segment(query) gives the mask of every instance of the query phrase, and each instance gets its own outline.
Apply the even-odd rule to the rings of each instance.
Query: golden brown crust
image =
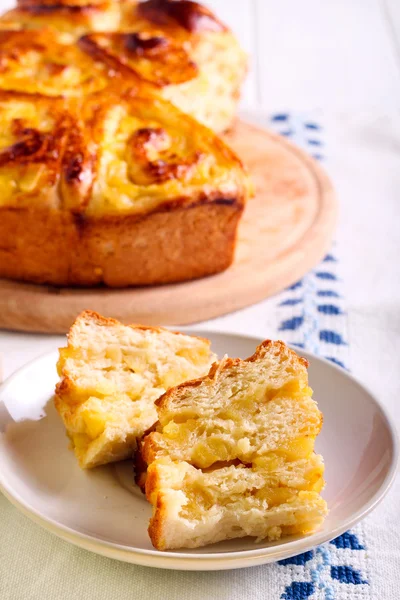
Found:
[[[121,326],[120,321],[111,317],[106,317],[92,310],[86,309],[79,314],[71,326],[67,336],[68,341],[72,343],[71,337],[75,326],[81,321],[86,319],[93,322],[97,325],[106,327],[115,326]],[[155,333],[161,333],[167,331],[171,334],[176,335],[185,335],[178,331],[174,331],[161,327],[146,325],[134,324],[123,325],[135,330],[148,331]],[[196,339],[210,345],[210,341],[206,338],[199,336],[190,335],[191,339]],[[152,427],[144,433],[146,435],[153,431],[154,427]]]
[[[120,10],[117,3],[110,2],[94,3],[90,4],[76,5],[69,5],[65,3],[46,4],[38,3],[18,7],[9,11],[2,16],[3,20],[16,22],[22,24],[25,29],[49,28],[69,34],[72,38],[77,39],[82,35],[90,31],[101,31],[109,29],[118,29],[120,21]]]
[[[163,31],[149,29],[130,33],[108,32],[93,33],[82,37],[79,41],[80,46],[89,54],[95,58],[107,63],[113,68],[122,73],[135,73],[142,81],[157,87],[178,84],[188,81],[198,76],[199,72],[198,68],[185,49],[183,44],[165,35]]]
[[[109,4],[109,0],[17,0],[17,5],[20,7],[30,7],[33,9],[43,7],[51,7],[57,9],[61,7],[72,8],[85,8],[94,6],[95,7],[101,7]],[[118,3],[118,0],[113,0],[117,3]]]
[[[191,387],[197,387],[207,380],[211,383],[215,382],[219,378],[223,376],[224,371],[229,371],[232,367],[237,366],[244,362],[255,362],[263,356],[268,350],[273,349],[275,355],[277,356],[286,351],[294,362],[299,362],[307,369],[309,365],[308,361],[303,357],[299,357],[296,352],[292,350],[282,341],[265,340],[258,345],[253,355],[244,360],[237,358],[224,358],[222,361],[213,363],[208,374],[203,377],[183,383],[169,390],[157,399],[155,403],[160,410],[172,399],[176,396],[180,389],[185,389]]]
[[[136,483],[144,495],[146,492],[147,470],[147,463],[144,459],[141,449],[142,443],[139,443],[138,448],[134,455],[134,472],[135,474],[134,479]],[[147,432],[146,432],[144,437],[150,433],[155,429],[155,425]]]
[[[133,71],[125,72],[120,71],[86,52],[76,44],[67,42],[64,36],[55,31],[48,29],[30,30],[0,30],[0,90],[12,91],[24,94],[33,94],[37,99],[41,96],[59,98],[82,97],[117,85],[121,90],[121,80],[115,85],[114,78],[121,78],[124,74],[123,88],[137,85],[137,77]]]
[[[168,512],[166,504],[161,493],[157,493],[157,498],[156,505],[153,509],[153,514],[149,522],[148,531],[153,546],[159,550],[163,550],[165,547],[165,541],[163,540],[162,533],[167,517]],[[146,495],[148,498],[150,493],[158,488],[159,484],[156,476],[154,480],[149,482],[149,486],[147,489],[147,482],[146,485]],[[148,488],[150,492],[147,492]],[[148,480],[150,480],[149,476]]]
[[[47,208],[0,208],[0,276],[24,281],[65,286],[74,286],[106,284],[111,287],[120,287],[182,281],[210,275],[225,269],[231,264],[235,243],[236,229],[242,210],[242,205],[223,205],[216,201],[208,204],[153,213],[141,218],[127,216],[114,219],[87,220]]]
[[[99,172],[104,133],[110,113],[109,102],[114,100],[111,92],[94,94],[86,100],[75,99],[69,102],[31,95],[0,92],[0,108],[15,110],[15,99],[21,102],[24,110],[44,111],[46,125],[32,127],[30,120],[15,118],[7,123],[10,129],[11,143],[0,151],[0,171],[19,181],[23,175],[37,165],[41,168],[28,193],[16,187],[0,206],[0,276],[38,283],[78,286],[105,284],[114,287],[157,284],[187,280],[213,274],[229,267],[233,257],[237,225],[245,203],[245,179],[239,181],[226,196],[211,185],[206,194],[201,186],[190,191],[187,197],[181,194],[198,163],[211,150],[221,162],[235,169],[240,179],[241,164],[233,153],[217,138],[206,129],[160,100],[155,100],[150,112],[163,121],[162,107],[168,106],[168,117],[198,138],[196,143],[191,141],[185,153],[178,155],[167,129],[154,127],[134,130],[125,143],[123,159],[129,168],[126,184],[135,192],[157,186],[160,191],[150,205],[133,203],[134,212],[125,214],[111,204],[104,204],[101,195],[95,208],[93,186],[102,177]],[[126,93],[126,97],[115,100],[115,105],[135,116],[142,111],[145,120],[149,101]],[[162,185],[176,186],[177,193],[166,198]],[[119,193],[119,181],[110,180],[111,193]],[[178,126],[172,121],[172,131]],[[46,112],[53,113],[50,120]]]
[[[156,458],[158,447],[157,443],[154,440],[153,436],[151,434],[144,437],[139,450],[137,454],[140,454],[140,463],[142,471],[141,474],[141,481],[146,484],[147,473],[144,473],[144,465],[147,472],[147,466],[151,464]],[[193,381],[198,381],[197,379]]]
[[[0,151],[0,173],[6,175],[7,180],[2,182],[0,202],[0,211],[2,206],[35,209],[37,195],[41,196],[39,209],[48,206],[59,206],[57,191],[63,153],[65,148],[71,123],[69,114],[63,102],[56,100],[51,102],[46,98],[40,96],[20,95],[9,92],[0,91],[0,113],[3,107],[15,114],[13,119],[2,121],[2,135],[10,140],[8,144],[2,144]],[[37,119],[47,115],[46,121],[43,127],[39,128],[35,126],[33,121],[26,118],[24,110],[34,106]],[[8,179],[9,186],[5,186]],[[18,106],[22,107],[19,111]]]
[[[159,472],[153,469],[148,472],[142,472],[139,485],[149,501],[152,496],[156,495],[156,501],[155,506],[153,503],[153,512],[149,522],[148,531],[149,536],[154,547],[162,551],[165,547],[165,542],[162,535],[168,512],[168,507],[160,490],[160,482]]]
[[[54,129],[50,132],[42,132],[36,129],[24,126],[23,120],[15,120],[12,124],[13,133],[19,140],[0,151],[0,167],[11,167],[17,165],[23,165],[35,163],[41,163],[46,164],[48,171],[47,177],[49,185],[54,185],[58,176],[59,158],[61,154],[61,149],[66,133],[66,128],[67,124],[63,116],[55,122]]]
[[[73,389],[73,385],[71,381],[67,376],[64,371],[62,373],[63,379],[57,383],[55,389],[56,393],[55,398],[56,407],[58,410],[58,405],[62,397],[69,398],[71,397],[71,392]]]
[[[19,4],[20,7],[34,15],[50,15],[55,13],[59,15],[63,14],[66,15],[75,15],[84,16],[92,14],[105,9],[109,6],[109,2],[98,3],[72,4],[65,2],[44,2],[38,3],[27,1],[29,2]]]
[[[60,188],[60,196],[62,200],[62,205],[64,210],[68,210],[72,213],[78,215],[82,213],[88,205],[95,176],[96,166],[96,155],[85,137],[85,133],[84,129],[76,116],[71,116],[71,122],[72,126],[69,132],[66,146],[64,151],[61,169]]]
[[[139,488],[144,495],[145,493],[147,474],[147,465],[143,463],[143,467],[138,467],[138,460],[140,460],[140,453],[137,452],[135,453],[134,462],[135,477],[134,479],[135,483]]]
[[[147,0],[138,4],[137,11],[138,16],[146,19],[158,25],[177,25],[191,33],[195,33],[207,31],[218,32],[225,31],[226,27],[209,9],[196,2],[188,0]]]

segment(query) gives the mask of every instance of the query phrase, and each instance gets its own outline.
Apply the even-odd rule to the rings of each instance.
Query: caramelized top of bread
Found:
[[[128,72],[132,71],[140,77],[145,82],[161,87],[173,84],[178,84],[189,81],[198,75],[198,68],[191,59],[183,44],[166,35],[163,31],[148,28],[126,33],[111,33],[107,32],[90,34],[81,38],[80,44],[88,53],[113,67],[118,71]]]
[[[187,31],[196,33],[201,32],[218,32],[225,31],[226,27],[216,17],[208,8],[196,2],[188,0],[147,0],[138,4],[136,10],[139,17],[142,17],[158,25],[177,26],[181,27]]]
[[[56,191],[60,176],[62,159],[71,125],[71,116],[65,108],[62,101],[50,103],[48,99],[36,97],[34,101],[28,96],[16,96],[12,93],[0,92],[0,184],[1,188],[0,205],[20,206],[35,203],[40,191],[40,204],[47,203],[57,206],[59,201]]]
[[[82,96],[105,89],[110,83],[110,79],[114,74],[106,64],[95,60],[76,45],[68,43],[63,35],[49,30],[26,31],[0,30],[0,89],[49,96],[71,97],[76,96]]]
[[[242,207],[251,188],[242,165],[236,156],[216,135],[180,111],[194,113],[198,119],[218,128],[232,118],[236,100],[230,91],[220,94],[215,86],[221,83],[220,68],[212,66],[214,49],[224,62],[227,49],[235,49],[236,59],[244,66],[244,56],[234,38],[208,10],[193,2],[146,1],[142,3],[105,0],[20,0],[18,7],[0,18],[0,120],[3,125],[0,183],[3,183],[1,205],[48,203],[57,208],[90,217],[140,215],[154,211],[211,202],[236,203]],[[202,46],[200,42],[210,36],[223,36]]]
[[[114,98],[111,104],[109,96],[103,95],[89,99],[85,106],[88,116],[93,114],[91,139],[98,140],[96,177],[87,210],[89,214],[116,213],[138,214],[151,211],[161,207],[165,209],[211,201],[235,202],[236,198],[245,196],[247,185],[240,162],[221,140],[173,107],[156,98],[151,103],[144,97]]]
[[[119,94],[110,88],[102,92],[71,100],[56,100],[34,95],[0,92],[0,120],[2,124],[0,169],[3,191],[1,201],[2,205],[12,205],[21,201],[21,193],[30,194],[23,200],[31,203],[44,202],[39,190],[51,190],[48,200],[56,207],[77,213],[93,216],[120,214],[135,215],[205,202],[236,202],[245,197],[248,183],[240,161],[219,138],[165,101],[155,98],[150,103],[148,97],[136,95],[132,90]]]
[[[6,67],[4,86],[0,83],[0,88],[56,96],[65,88],[65,96],[77,96],[105,89],[104,74],[109,80],[119,76],[118,86],[125,88],[127,81],[135,79],[142,92],[161,96],[216,131],[224,131],[231,125],[238,101],[240,85],[246,72],[247,58],[234,36],[208,9],[193,1],[151,0],[140,2],[128,0],[19,0],[17,8],[9,11],[0,18],[0,29],[23,30],[27,33],[23,39],[16,36],[2,39],[10,50],[3,60]],[[58,39],[43,36],[40,40],[28,33],[37,30],[58,33]],[[82,51],[81,55],[76,48],[77,43]],[[68,42],[72,48],[65,48]],[[15,55],[10,51],[15,47]]]
[[[13,21],[23,24],[24,28],[33,29],[47,27],[68,34],[70,40],[76,39],[89,31],[100,31],[115,30],[119,28],[121,16],[120,3],[112,0],[99,1],[95,0],[72,0],[54,0],[23,0],[18,3],[18,7],[7,12],[2,18],[8,21]]]

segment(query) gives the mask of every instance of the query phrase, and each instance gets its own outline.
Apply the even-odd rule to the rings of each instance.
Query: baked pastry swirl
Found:
[[[86,286],[101,284],[118,287],[182,281],[216,273],[228,267],[233,257],[237,225],[249,192],[249,181],[240,160],[215,134],[164,99],[205,77],[202,68],[192,58],[192,49],[205,43],[205,36],[227,32],[212,15],[191,2],[182,2],[191,17],[182,21],[181,12],[163,10],[150,0],[140,5],[114,2],[109,4],[43,0],[40,5],[33,0],[21,0],[17,9],[8,13],[0,28],[0,238],[0,276],[37,283]],[[119,14],[115,32],[101,33],[95,31],[106,27],[89,20],[107,7]],[[74,21],[84,16],[89,19],[82,30]],[[158,14],[165,15],[160,23],[154,18],[155,4]],[[188,104],[195,88],[183,95]],[[67,24],[59,27],[59,18]],[[198,28],[203,18],[206,26]],[[109,28],[114,23],[106,18]]]
[[[27,93],[53,97],[78,97],[102,90],[109,86],[111,81],[117,74],[110,69],[106,64],[95,60],[80,49],[78,45],[69,43],[62,34],[45,30],[34,30],[28,32],[24,30],[0,30],[0,90]]]
[[[134,72],[154,93],[163,97],[217,132],[222,132],[230,126],[235,114],[241,86],[247,69],[247,58],[231,31],[215,17],[213,13],[198,3],[186,0],[148,0],[141,2],[110,0],[19,0],[17,8],[6,13],[2,18],[5,24],[16,23],[25,29],[48,28],[63,33],[65,39],[73,42],[83,38],[79,43],[88,51],[118,70],[128,74]]]

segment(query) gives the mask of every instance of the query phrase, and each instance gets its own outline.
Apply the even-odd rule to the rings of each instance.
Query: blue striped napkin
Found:
[[[343,368],[348,368],[348,343],[345,304],[340,277],[340,267],[334,246],[320,264],[296,283],[288,288],[276,298],[278,322],[277,328],[280,336],[287,342],[326,358]],[[276,598],[288,600],[330,600],[339,599],[358,600],[371,598],[368,571],[368,555],[364,527],[362,523],[353,530],[345,533],[329,543],[290,559],[283,560],[271,567],[270,580],[275,579]],[[269,126],[307,151],[318,160],[324,160],[324,137],[322,127],[313,120],[287,114],[276,114],[271,116]]]
[[[301,279],[280,293],[255,305],[205,323],[206,328],[238,332],[279,339],[323,357],[345,369],[349,369],[349,342],[347,332],[346,302],[340,275],[340,265],[334,243],[332,249],[319,264]],[[331,542],[296,557],[257,569],[258,584],[251,587],[253,598],[265,600],[304,600],[364,600],[372,598],[370,586],[368,552],[364,523]],[[276,114],[269,116],[258,114],[255,119],[250,112],[247,118],[284,136],[306,151],[317,160],[326,161],[326,147],[324,143],[324,130],[316,120],[297,114]]]

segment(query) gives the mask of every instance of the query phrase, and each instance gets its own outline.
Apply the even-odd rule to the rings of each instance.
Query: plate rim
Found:
[[[311,535],[266,548],[214,553],[163,552],[155,549],[148,550],[117,544],[77,531],[42,514],[7,486],[5,479],[0,471],[0,490],[9,501],[26,516],[46,530],[79,547],[113,559],[143,566],[179,570],[189,570],[193,571],[234,569],[264,564],[287,558],[309,550],[342,534],[368,515],[384,498],[394,482],[399,461],[399,442],[397,430],[390,413],[375,394],[353,374],[323,357],[289,344],[297,352],[325,364],[351,380],[365,392],[381,413],[390,434],[391,460],[388,472],[380,487],[370,499],[356,512],[334,529],[326,532],[317,532]],[[257,344],[261,343],[265,338],[256,335],[196,327],[181,327],[182,331],[205,337],[210,334],[252,340]],[[0,404],[3,393],[24,370],[45,359],[57,354],[57,349],[40,354],[21,366],[0,384]]]

